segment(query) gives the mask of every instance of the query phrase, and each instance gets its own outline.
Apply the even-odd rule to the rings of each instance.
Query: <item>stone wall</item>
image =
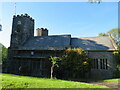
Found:
[[[11,42],[10,47],[14,47],[15,48],[25,43],[29,38],[34,36],[34,19],[33,19],[29,16],[26,14],[24,15],[18,15],[13,17],[12,31],[11,38]]]
[[[38,77],[49,77],[50,75],[51,61],[50,63],[49,57],[52,56],[62,56],[64,51],[57,50],[59,51],[51,50],[44,50],[46,51],[42,50],[43,51],[37,50],[19,50],[9,49],[9,54],[10,52],[12,56],[8,56],[10,57],[8,61],[7,60],[8,64],[7,67],[7,71],[5,72],[10,73],[21,75],[37,76]]]
[[[39,59],[33,58],[18,58],[14,59],[14,63],[13,61],[14,67],[12,67],[12,73],[22,75],[34,76],[41,77],[49,77],[50,75],[50,64],[51,66],[49,59],[45,58],[43,59],[37,58]]]
[[[94,78],[112,78],[113,76],[113,72],[115,68],[116,63],[114,58],[112,52],[109,52],[105,51],[101,52],[97,51],[99,52],[90,52],[88,53],[91,58],[99,60],[98,61],[98,69],[96,68],[92,68],[91,73],[91,77]],[[101,69],[101,65],[100,67],[101,62],[99,61],[104,60],[102,59],[107,60],[107,68]],[[106,64],[106,62],[102,63],[105,64]]]

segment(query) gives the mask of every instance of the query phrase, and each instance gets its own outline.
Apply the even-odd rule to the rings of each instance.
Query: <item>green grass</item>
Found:
[[[119,83],[118,82],[120,83],[120,78],[116,78],[118,79],[106,79],[103,81],[115,82]]]
[[[104,82],[102,81],[114,82],[118,83],[119,82],[120,84],[120,78],[109,79],[105,79],[95,78],[88,78],[84,79],[74,79],[76,80],[72,79],[71,80],[75,81],[75,80],[87,82]]]
[[[2,88],[108,88],[104,86],[99,86],[85,83],[77,82],[69,81],[61,80],[53,79],[41,78],[29,77],[25,76],[21,76],[9,74],[1,74],[0,77],[2,77]]]

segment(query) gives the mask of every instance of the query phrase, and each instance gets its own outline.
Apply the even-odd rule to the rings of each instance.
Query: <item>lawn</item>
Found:
[[[55,79],[39,78],[32,77],[22,76],[15,75],[9,74],[1,74],[0,76],[2,79],[2,88],[108,88],[104,86],[99,86],[91,84],[84,83],[71,81],[59,80]]]
[[[105,79],[104,81],[114,82],[118,83],[119,82],[120,84],[120,78],[116,78],[118,79]]]
[[[88,78],[86,79],[76,79],[78,80],[74,79],[76,80],[73,79],[73,81],[80,81],[84,82],[82,81],[87,82],[104,82],[102,81],[113,82],[118,83],[119,82],[120,84],[120,78],[109,79],[105,79],[95,78]]]

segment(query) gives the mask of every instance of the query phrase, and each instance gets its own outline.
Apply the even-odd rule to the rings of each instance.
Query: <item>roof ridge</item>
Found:
[[[93,37],[71,37],[74,38],[94,38],[105,37],[109,37],[107,36],[95,36]]]
[[[71,36],[71,34],[65,34],[63,35],[47,35],[50,36]]]
[[[70,36],[71,38],[71,35],[69,34],[65,35],[54,35],[42,36],[33,36],[36,37],[46,37],[57,36]]]

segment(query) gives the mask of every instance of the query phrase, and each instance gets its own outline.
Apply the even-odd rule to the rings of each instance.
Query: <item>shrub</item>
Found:
[[[120,64],[120,51],[114,51],[113,53],[117,64]]]
[[[114,77],[116,78],[120,78],[120,65],[117,65],[115,70],[114,73]]]
[[[0,64],[2,64],[7,58],[7,48],[4,46],[0,45],[0,55],[1,53],[0,58]]]
[[[85,76],[85,73],[89,71],[91,69],[92,61],[87,55],[85,51],[84,50],[79,48],[74,48],[76,49],[66,49],[66,54],[62,56],[61,61],[61,65],[60,65],[62,70],[63,76],[64,77],[77,78]]]
[[[116,51],[114,52],[113,52],[116,62],[116,67],[114,71],[114,77],[116,78],[120,78],[120,51]]]

